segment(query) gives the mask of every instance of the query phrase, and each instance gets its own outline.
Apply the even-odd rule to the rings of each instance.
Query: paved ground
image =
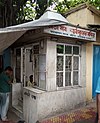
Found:
[[[89,105],[81,108],[79,109],[74,110],[69,112],[66,112],[66,113],[51,117],[52,118],[45,119],[39,122],[40,123],[97,123],[95,122],[96,112],[96,108],[95,103],[93,103]],[[18,123],[19,120],[22,120],[18,117],[10,110],[8,114],[9,121],[5,122],[0,121],[0,123]]]
[[[8,116],[9,121],[5,121],[5,122],[0,121],[0,123],[16,123],[20,120],[21,120],[15,113],[10,110],[9,109]]]
[[[93,104],[85,107],[83,107],[80,109],[75,110],[70,112],[71,113],[66,113],[56,116],[50,118],[42,121],[39,123],[95,123],[96,111],[96,107],[94,102]]]

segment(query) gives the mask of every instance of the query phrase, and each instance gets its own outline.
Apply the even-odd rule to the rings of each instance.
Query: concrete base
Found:
[[[33,88],[29,88],[28,87],[24,88],[23,105],[23,114],[24,118],[27,123],[34,123],[38,120],[40,120],[51,116],[59,113],[62,113],[71,109],[73,109],[77,107],[79,107],[86,102],[85,97],[85,88],[81,88],[79,87],[74,89],[68,90],[64,90],[49,92],[44,91]]]

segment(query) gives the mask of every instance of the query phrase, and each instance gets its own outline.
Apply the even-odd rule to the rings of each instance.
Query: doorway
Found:
[[[98,77],[100,76],[100,46],[96,45],[94,45],[93,48],[93,77],[92,90],[92,97],[95,98],[96,94],[95,92],[97,84]]]
[[[32,50],[32,46],[24,48],[21,48],[21,80],[23,83],[24,88],[26,85],[27,87],[27,83],[29,80],[29,76],[32,75],[33,75],[33,61]]]

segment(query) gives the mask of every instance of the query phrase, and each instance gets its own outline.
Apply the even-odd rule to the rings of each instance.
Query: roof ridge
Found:
[[[70,14],[80,10],[86,8],[93,12],[99,16],[100,16],[100,11],[95,8],[95,7],[90,4],[86,2],[85,3],[79,4],[79,5],[68,10],[66,14],[64,15],[66,16],[70,15]]]

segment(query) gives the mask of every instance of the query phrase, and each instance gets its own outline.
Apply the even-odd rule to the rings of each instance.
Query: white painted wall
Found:
[[[38,119],[42,119],[55,114],[67,111],[71,109],[74,109],[75,107],[79,107],[79,105],[81,105],[85,103],[85,88],[75,88],[77,89],[64,90],[60,91],[48,92],[37,95],[38,96],[37,105],[38,110],[37,108]]]
[[[47,41],[47,45],[46,60],[46,72],[47,70],[46,79],[46,90],[48,91],[52,91],[57,89],[56,86],[56,42]]]
[[[36,123],[36,122],[38,119],[37,109],[39,108],[37,108],[38,104],[37,106],[38,102],[37,104],[38,100],[38,94],[42,93],[43,91],[33,88],[29,87],[25,87],[23,91],[23,117],[26,122],[27,123]]]
[[[86,63],[86,47],[85,45],[81,45],[81,58],[80,62],[81,67],[80,80],[80,86],[74,87],[68,87],[60,89],[57,90],[56,83],[56,42],[47,40],[46,60],[46,91],[38,90],[40,89],[26,87],[24,88],[23,99],[23,107],[24,119],[25,119],[27,123],[36,123],[37,120],[40,120],[53,115],[67,111],[76,107],[82,106],[86,101]]]
[[[86,87],[86,45],[85,44],[81,46],[81,52],[80,65],[80,86],[85,87]]]
[[[24,102],[23,106],[24,112],[24,118],[27,123],[36,123],[37,120],[40,120],[56,114],[59,113],[67,111],[76,107],[78,107],[85,103],[86,100],[85,96],[85,92],[86,92],[85,88],[80,88],[82,87],[76,88],[71,88],[68,90],[57,91],[49,92],[42,91],[37,89],[31,88],[26,87],[25,89],[24,87]],[[33,98],[36,97],[36,99]],[[30,95],[27,95],[28,94]]]

